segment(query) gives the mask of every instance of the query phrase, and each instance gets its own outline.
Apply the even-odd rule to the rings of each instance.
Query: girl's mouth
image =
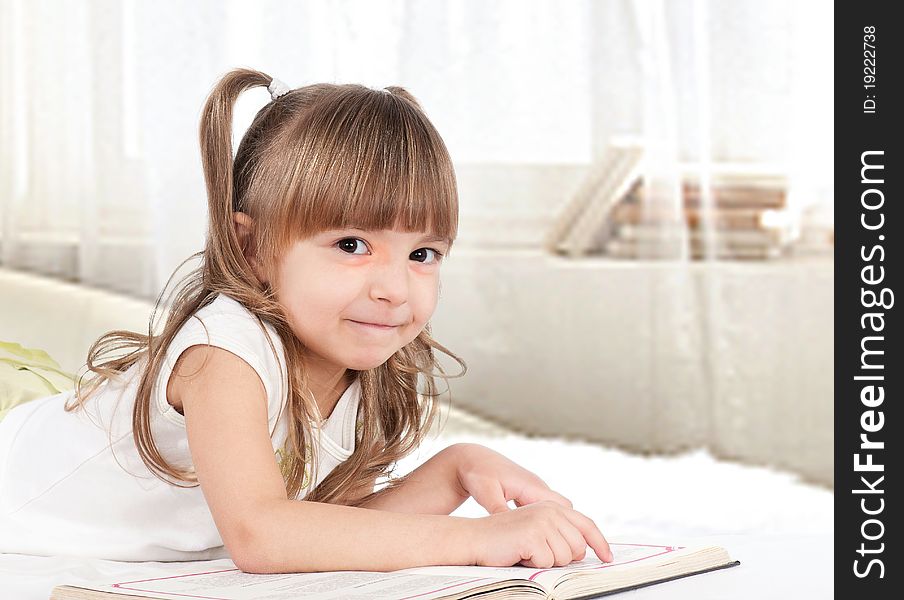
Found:
[[[363,327],[370,329],[379,331],[381,330],[386,331],[393,330],[398,326],[386,325],[382,325],[362,322],[351,320],[351,322]]]

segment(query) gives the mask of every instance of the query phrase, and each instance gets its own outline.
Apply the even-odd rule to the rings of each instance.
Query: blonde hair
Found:
[[[454,168],[444,143],[415,98],[401,86],[378,91],[356,84],[316,84],[294,89],[267,104],[257,114],[232,158],[232,111],[238,95],[249,89],[268,86],[273,78],[256,70],[236,69],[226,74],[214,87],[205,104],[200,123],[201,154],[208,195],[209,228],[200,266],[179,282],[162,333],[154,336],[154,320],[164,292],[159,295],[146,335],[124,330],[111,331],[100,337],[89,349],[86,368],[93,374],[84,384],[79,376],[75,395],[79,408],[99,385],[146,357],[132,416],[133,436],[143,462],[155,476],[174,485],[198,482],[193,470],[176,468],[164,459],[154,441],[150,427],[151,393],[168,347],[182,325],[220,292],[238,300],[262,322],[270,323],[283,342],[288,373],[288,436],[282,469],[288,497],[294,499],[308,485],[305,465],[317,465],[311,423],[318,413],[304,368],[304,344],[294,336],[286,315],[269,284],[257,281],[233,226],[233,213],[241,211],[267,226],[256,228],[251,250],[269,273],[293,241],[327,230],[346,228],[428,230],[452,243],[458,232],[458,199]],[[374,498],[373,479],[392,473],[395,463],[420,445],[439,413],[435,377],[449,378],[435,359],[434,348],[457,360],[464,376],[468,366],[432,338],[429,322],[416,338],[378,367],[360,372],[359,429],[353,454],[305,496],[306,500],[358,506]],[[389,478],[384,492],[401,485],[406,477]],[[418,376],[422,377],[426,390],[418,391]]]

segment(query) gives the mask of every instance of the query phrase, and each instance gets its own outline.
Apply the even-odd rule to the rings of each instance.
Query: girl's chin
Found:
[[[362,371],[373,369],[385,364],[386,362],[391,356],[391,354],[387,356],[358,357],[351,360],[346,360],[346,368],[351,370]]]

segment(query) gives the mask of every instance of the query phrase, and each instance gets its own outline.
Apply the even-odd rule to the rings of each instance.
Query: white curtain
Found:
[[[256,67],[296,86],[318,81],[359,82],[372,86],[405,85],[421,100],[449,146],[461,174],[463,243],[490,247],[537,246],[545,227],[613,135],[638,134],[649,145],[655,171],[645,173],[649,184],[671,189],[675,160],[750,161],[779,165],[808,186],[808,198],[831,216],[831,190],[818,189],[832,144],[831,63],[817,55],[830,44],[831,12],[818,3],[678,1],[444,1],[240,2],[4,0],[0,5],[3,42],[0,107],[0,239],[2,264],[46,272],[151,298],[178,262],[202,247],[206,205],[196,135],[200,106],[218,76],[235,65]],[[236,140],[267,97],[262,90],[239,100]]]
[[[433,323],[448,346],[468,357],[472,375],[456,385],[457,398],[482,412],[542,433],[568,432],[648,450],[674,449],[704,441],[734,455],[749,454],[746,441],[766,435],[772,463],[796,455],[817,478],[832,478],[819,453],[831,440],[831,299],[831,266],[814,270],[762,269],[719,261],[709,247],[701,262],[689,255],[679,193],[680,165],[691,161],[705,184],[715,164],[738,163],[778,170],[790,181],[789,203],[807,230],[833,226],[832,4],[813,1],[754,0],[410,1],[275,1],[0,0],[0,266],[33,270],[153,300],[177,264],[204,246],[206,203],[197,142],[198,117],[205,97],[219,76],[237,65],[257,68],[295,87],[321,81],[405,86],[419,99],[451,150],[462,196],[460,237],[444,275],[444,297]],[[613,140],[628,136],[642,141],[648,155],[642,175],[655,209],[668,215],[661,236],[634,260],[592,263],[550,262],[543,250],[544,236]],[[235,142],[269,97],[263,89],[242,96],[236,109]],[[590,408],[569,415],[539,398],[550,393]],[[468,333],[455,324],[463,312],[475,318]],[[561,357],[549,357],[550,342],[561,344]],[[540,355],[550,364],[545,371],[532,368]],[[786,424],[804,422],[805,436]],[[477,406],[491,392],[495,401]]]

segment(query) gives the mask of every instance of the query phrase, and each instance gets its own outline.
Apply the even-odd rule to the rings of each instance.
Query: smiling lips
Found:
[[[372,323],[350,320],[354,323],[364,326],[376,329],[383,330],[389,330],[394,329],[398,325],[387,325],[376,323]]]

